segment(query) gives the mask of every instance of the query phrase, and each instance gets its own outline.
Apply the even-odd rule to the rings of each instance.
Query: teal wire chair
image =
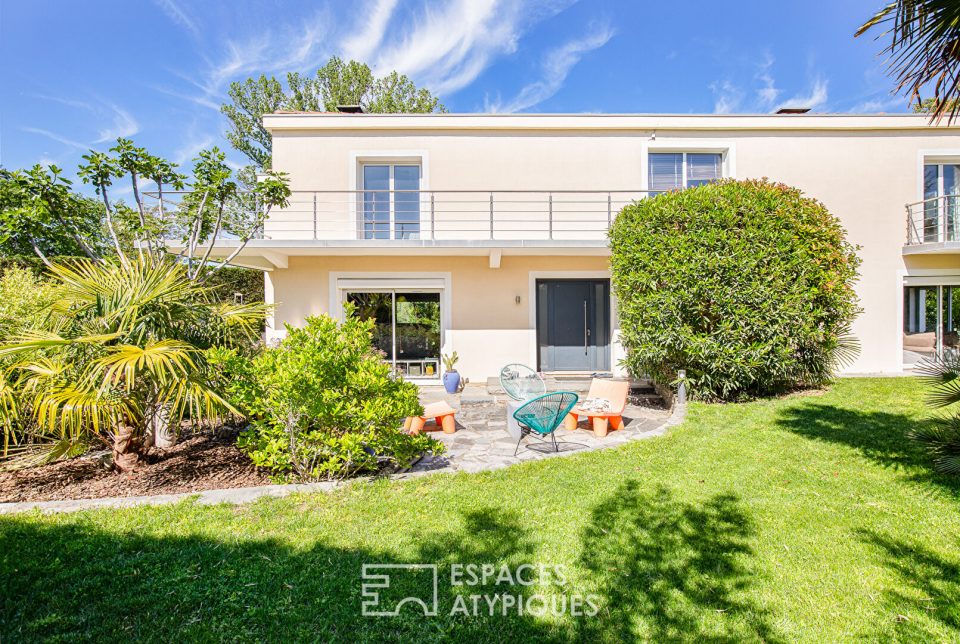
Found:
[[[546,385],[538,373],[528,366],[521,364],[509,364],[502,368],[499,377],[501,386],[509,397],[518,401],[526,401],[546,393]]]
[[[545,442],[546,436],[550,436],[552,443],[553,451],[558,452],[559,447],[555,437],[555,431],[564,421],[567,415],[577,403],[578,395],[573,392],[560,391],[541,395],[530,400],[514,412],[513,416],[521,426],[522,431],[515,450],[515,456],[524,437],[532,433]]]

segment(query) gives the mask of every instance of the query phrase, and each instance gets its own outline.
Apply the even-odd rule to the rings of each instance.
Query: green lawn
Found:
[[[687,422],[667,436],[601,452],[539,462],[479,475],[439,475],[408,482],[359,483],[332,494],[314,494],[235,507],[174,506],[42,517],[37,514],[0,519],[0,641],[46,638],[130,639],[404,640],[459,638],[465,641],[680,639],[792,641],[832,641],[858,639],[960,640],[960,482],[931,474],[925,458],[903,435],[924,417],[920,383],[907,379],[843,379],[829,393],[736,405],[693,405]],[[440,563],[440,617],[424,618],[407,607],[399,617],[361,617],[360,575],[362,563]],[[600,610],[595,617],[516,614],[489,616],[483,602],[481,616],[448,615],[458,595],[503,594],[559,598],[593,595]],[[566,583],[537,586],[450,586],[450,564],[560,565]],[[389,596],[429,591],[428,577],[413,572],[395,582]]]

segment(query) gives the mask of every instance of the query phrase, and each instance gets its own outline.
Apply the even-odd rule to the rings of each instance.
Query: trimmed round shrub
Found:
[[[838,220],[820,202],[804,196],[799,189],[763,180],[727,180],[648,198],[623,208],[611,230],[613,288],[618,299],[621,340],[627,351],[627,366],[634,376],[648,376],[662,383],[676,382],[679,369],[685,370],[691,394],[703,400],[734,400],[773,394],[826,383],[839,363],[852,357],[857,347],[848,334],[852,322],[860,310],[854,288],[859,260]]]

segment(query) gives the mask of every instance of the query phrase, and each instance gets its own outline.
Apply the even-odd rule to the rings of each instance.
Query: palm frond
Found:
[[[915,370],[928,388],[925,398],[927,403],[936,408],[946,407],[960,401],[960,357],[950,352],[941,356],[925,358],[916,365]]]
[[[934,466],[938,471],[952,475],[960,475],[960,416],[953,415],[945,417],[934,418],[931,423],[917,428],[910,433],[911,437],[924,445],[928,452],[933,458]]]
[[[88,344],[102,344],[114,340],[119,336],[115,333],[66,338],[52,332],[37,330],[26,332],[12,339],[13,341],[0,346],[0,357],[21,353],[65,346]]]
[[[131,401],[122,397],[90,387],[68,385],[60,388],[42,391],[36,394],[32,403],[36,424],[49,435],[78,441],[86,437],[89,433],[100,434],[121,423],[123,419],[136,416],[137,412]]]
[[[20,407],[16,389],[10,381],[6,371],[0,371],[0,424],[3,430],[3,449],[2,456],[6,457],[11,444],[19,441],[19,431]]]
[[[938,120],[947,114],[951,123],[960,113],[960,41],[960,4],[954,0],[900,0],[888,4],[858,29],[854,36],[860,36],[875,27],[888,26],[877,38],[890,37],[890,43],[880,52],[889,55],[888,66],[896,84],[896,92],[905,91],[919,102],[921,89],[932,87],[934,103],[931,119]]]
[[[162,385],[179,378],[185,378],[196,366],[191,356],[196,350],[189,344],[174,340],[148,341],[144,347],[125,344],[108,347],[108,353],[94,361],[91,375],[99,382],[98,389],[105,390],[119,386],[130,392],[140,376],[145,373]]]

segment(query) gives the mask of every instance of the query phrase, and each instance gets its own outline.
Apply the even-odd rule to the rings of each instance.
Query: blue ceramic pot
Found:
[[[454,394],[458,391],[460,383],[460,374],[456,370],[452,371],[447,371],[443,374],[442,379],[446,392],[450,394]]]

